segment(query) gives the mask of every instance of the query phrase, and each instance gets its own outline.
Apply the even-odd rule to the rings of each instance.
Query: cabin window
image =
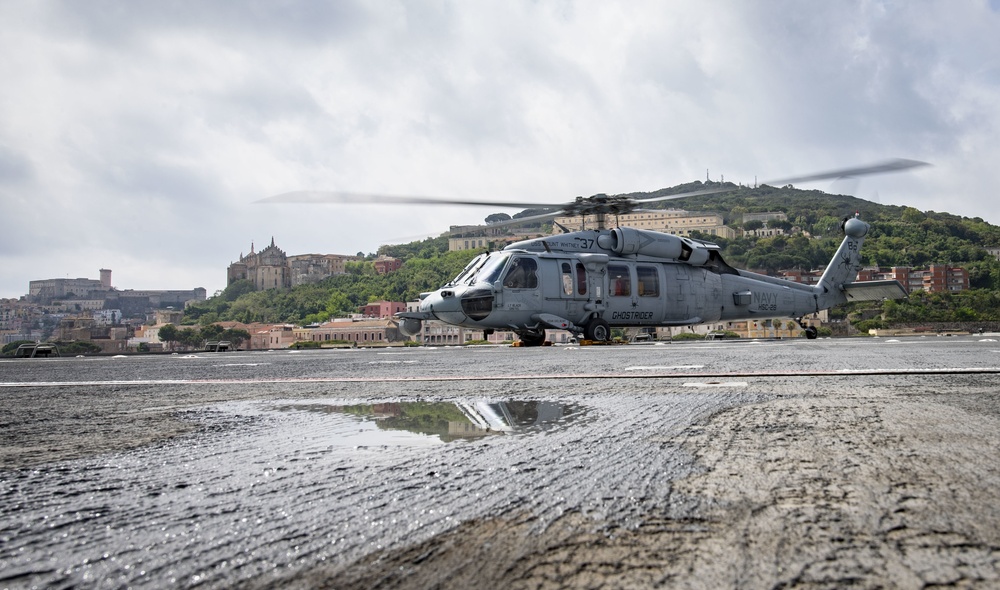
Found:
[[[659,297],[659,288],[658,273],[656,267],[648,266],[637,266],[637,276],[638,282],[637,287],[639,296],[654,297]]]
[[[576,265],[577,293],[580,295],[587,295],[587,277],[585,268],[582,263],[578,262]]]
[[[504,281],[504,286],[513,289],[537,289],[537,264],[534,258],[515,258],[511,264]]]
[[[567,262],[563,262],[561,265],[561,274],[562,290],[564,295],[572,295],[573,291],[573,285],[571,265]]]
[[[608,273],[610,281],[610,296],[626,297],[631,295],[631,277],[629,267],[622,265],[608,265]]]

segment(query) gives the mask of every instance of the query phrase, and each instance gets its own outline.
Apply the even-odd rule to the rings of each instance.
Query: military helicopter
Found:
[[[456,204],[551,209],[546,213],[495,224],[490,227],[550,219],[568,215],[596,216],[597,228],[526,240],[475,257],[460,274],[437,290],[421,294],[418,310],[395,314],[404,335],[417,335],[426,319],[485,331],[511,330],[519,336],[522,346],[544,345],[547,329],[567,330],[583,339],[599,342],[611,341],[613,327],[689,326],[708,322],[789,318],[801,323],[804,316],[850,301],[906,298],[907,292],[897,280],[855,281],[861,268],[860,249],[871,228],[856,215],[842,220],[843,240],[817,285],[807,285],[734,268],[723,260],[718,244],[659,232],[626,227],[604,228],[607,216],[632,212],[647,203],[726,191],[730,188],[712,188],[645,199],[600,194],[561,205],[442,200],[422,197],[377,196],[315,191],[288,193],[262,200],[266,202],[358,202],[358,198],[385,203]],[[774,185],[899,171],[926,164],[911,160],[897,159],[869,166],[839,170],[766,182]],[[806,327],[805,336],[816,339],[816,328]]]

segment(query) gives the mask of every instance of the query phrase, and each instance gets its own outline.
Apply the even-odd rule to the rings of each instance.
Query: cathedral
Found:
[[[308,254],[289,256],[282,250],[276,246],[273,236],[270,245],[257,253],[252,243],[250,253],[245,256],[241,254],[238,261],[230,264],[227,274],[227,286],[238,280],[250,280],[257,290],[288,288],[299,285],[316,283],[333,275],[346,273],[345,262],[360,259],[355,256],[328,254]]]
[[[290,288],[292,284],[286,253],[276,246],[272,237],[271,244],[259,253],[255,252],[252,243],[250,253],[245,256],[241,255],[238,261],[229,266],[227,276],[227,286],[238,280],[249,280],[254,283],[256,291],[277,288]]]

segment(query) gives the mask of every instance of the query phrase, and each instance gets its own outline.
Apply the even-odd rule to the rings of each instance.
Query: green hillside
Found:
[[[817,269],[827,264],[840,241],[839,226],[843,217],[857,213],[874,227],[861,252],[866,265],[922,267],[932,263],[948,263],[969,269],[972,289],[1000,292],[1000,263],[984,249],[1000,246],[1000,228],[977,218],[968,218],[907,207],[883,205],[852,197],[786,187],[763,186],[752,188],[728,184],[694,182],[650,193],[636,193],[628,196],[642,198],[685,192],[719,185],[733,189],[729,192],[654,203],[660,207],[721,213],[729,226],[742,230],[743,213],[785,211],[789,227],[798,227],[805,233],[767,238],[720,239],[713,236],[699,236],[722,246],[725,259],[734,266],[772,273],[781,269]],[[403,259],[400,270],[385,276],[375,273],[372,254],[364,261],[347,264],[347,274],[291,289],[255,292],[248,282],[236,282],[218,295],[187,309],[185,323],[209,323],[217,321],[311,323],[356,312],[359,306],[378,300],[407,301],[416,299],[421,292],[436,289],[456,275],[478,251],[448,252],[446,236],[408,244],[383,246],[379,252]],[[996,314],[996,292],[988,296],[970,293],[958,299],[979,297],[971,312],[980,320]],[[945,293],[929,303],[926,297],[917,298],[925,304],[948,308],[967,307]],[[897,314],[911,316],[916,314],[906,301],[893,309]]]

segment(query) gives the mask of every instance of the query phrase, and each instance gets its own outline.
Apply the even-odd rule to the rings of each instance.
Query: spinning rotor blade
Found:
[[[723,187],[719,188],[714,188],[675,194],[661,196],[651,198],[634,200],[633,203],[637,204],[655,202],[675,199],[693,196],[712,194],[723,192],[730,192],[734,189],[731,187]]]
[[[285,193],[264,198],[254,203],[300,203],[323,204],[358,204],[362,203],[385,204],[417,204],[440,205],[463,205],[526,209],[531,208],[562,207],[562,204],[545,204],[522,202],[495,202],[479,200],[447,199],[419,196],[406,196],[364,193],[329,191],[311,191],[306,190]]]
[[[768,181],[762,183],[774,186],[780,186],[790,184],[830,179],[851,178],[868,175],[901,171],[916,167],[929,166],[927,162],[905,159],[893,159],[884,162],[867,166],[842,169],[802,176]]]
[[[599,194],[588,197],[578,197],[570,203],[544,203],[517,201],[492,201],[436,198],[420,196],[406,196],[330,191],[296,191],[260,199],[255,203],[317,203],[354,204],[365,203],[388,204],[456,205],[501,208],[540,209],[551,209],[551,212],[495,224],[499,227],[527,222],[549,220],[559,216],[615,215],[629,213],[642,204],[732,191],[733,186],[721,186],[693,191],[641,199],[634,199],[627,196]],[[835,170],[808,175],[768,181],[763,184],[775,186],[820,180],[853,177],[900,171],[929,164],[919,161],[904,159],[894,159],[873,165]]]
[[[564,214],[561,210],[547,213],[517,218],[513,218],[509,220],[487,224],[486,228],[498,228],[535,222],[544,222],[552,220]]]

